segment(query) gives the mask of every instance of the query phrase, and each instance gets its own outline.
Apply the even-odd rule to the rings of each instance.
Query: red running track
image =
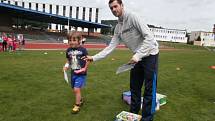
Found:
[[[26,43],[25,48],[26,49],[65,49],[69,47],[67,44],[59,43]],[[87,44],[87,42],[84,46],[85,48],[89,48],[89,49],[93,48],[96,49],[94,48],[98,49],[96,48],[100,49],[104,48],[108,45],[104,44]],[[117,48],[126,48],[125,45],[118,45]]]

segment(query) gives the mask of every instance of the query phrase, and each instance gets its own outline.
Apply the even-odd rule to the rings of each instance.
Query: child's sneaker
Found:
[[[76,104],[75,104],[72,110],[72,113],[76,114],[77,113],[80,111],[80,105]]]

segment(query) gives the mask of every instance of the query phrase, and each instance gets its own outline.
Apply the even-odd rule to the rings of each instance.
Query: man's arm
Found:
[[[113,53],[113,51],[117,46],[119,44],[119,40],[117,35],[114,35],[114,36],[111,41],[109,45],[107,47],[97,54],[93,56],[92,57],[93,61],[101,60],[102,59],[109,55],[112,51]]]
[[[93,56],[88,56],[84,58],[84,60],[91,61],[97,61],[104,58],[108,55],[116,48],[119,43],[119,37],[117,36],[119,36],[117,32],[118,32],[118,26],[116,26],[114,33],[114,35],[109,45],[104,49],[97,54]]]

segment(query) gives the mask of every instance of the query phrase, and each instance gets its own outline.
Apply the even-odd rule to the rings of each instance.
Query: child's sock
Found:
[[[80,106],[80,104],[75,104],[76,106]]]

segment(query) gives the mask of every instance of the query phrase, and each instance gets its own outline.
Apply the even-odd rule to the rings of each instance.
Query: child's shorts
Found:
[[[86,80],[86,75],[73,75],[71,79],[71,84],[72,88],[81,88],[85,86]]]

